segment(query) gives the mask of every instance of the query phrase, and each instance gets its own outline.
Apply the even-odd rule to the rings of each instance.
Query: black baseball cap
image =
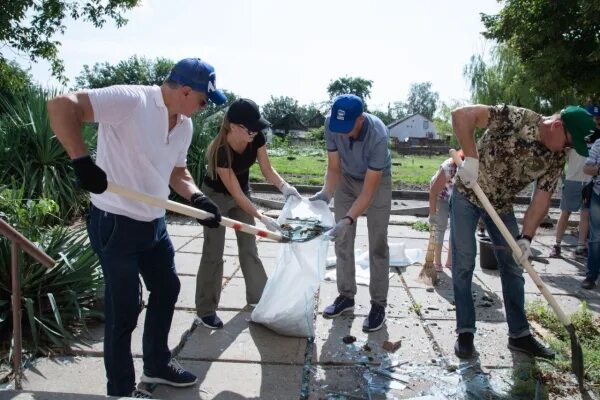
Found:
[[[249,99],[241,98],[231,103],[227,112],[227,117],[230,123],[240,124],[244,126],[252,132],[259,132],[271,125],[269,121],[262,117],[260,113],[259,106],[253,101]]]

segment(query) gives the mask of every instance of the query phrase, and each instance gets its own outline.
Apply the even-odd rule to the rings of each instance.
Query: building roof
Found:
[[[414,113],[416,114],[413,114],[398,120],[393,122],[388,125],[387,126],[388,129],[391,129],[397,125],[417,115],[419,115],[430,122],[432,122],[430,119],[419,113]]]
[[[299,119],[295,114],[289,113],[271,125],[272,130],[282,130],[286,131],[293,130],[306,130],[308,129]]]

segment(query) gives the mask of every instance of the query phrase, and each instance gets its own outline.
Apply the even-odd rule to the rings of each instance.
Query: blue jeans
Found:
[[[494,223],[485,211],[465,198],[458,190],[454,190],[451,199],[451,232],[452,260],[452,274],[457,323],[456,333],[470,332],[475,333],[475,309],[471,289],[471,285],[475,266],[476,246],[475,232],[479,218],[483,218],[487,231],[494,246],[494,251],[500,273],[505,308],[510,337],[515,338],[526,336],[530,334],[529,327],[524,308],[524,285],[523,270],[513,258],[512,252]],[[515,216],[512,212],[499,216],[515,238],[518,234],[518,228]]]
[[[588,270],[586,279],[594,281],[598,279],[600,268],[600,197],[595,191],[592,194],[589,211],[589,230],[588,253],[587,266]]]
[[[168,336],[176,302],[180,289],[180,283],[174,265],[174,249],[167,232],[164,217],[148,222],[144,222],[103,211],[92,205],[88,219],[88,233],[92,247],[99,258],[103,271],[105,283],[105,319],[104,358],[107,380],[107,394],[114,396],[130,396],[135,387],[135,374],[131,349],[131,335],[136,326],[139,313],[142,311],[140,274],[150,294],[147,307],[143,338],[143,351],[144,371],[154,375],[166,367],[171,357],[168,345]]]

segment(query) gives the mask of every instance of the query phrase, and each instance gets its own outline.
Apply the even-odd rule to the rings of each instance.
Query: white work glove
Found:
[[[438,215],[436,214],[431,214],[430,212],[428,221],[431,228],[432,227],[436,227],[437,229],[438,223]]]
[[[351,224],[351,220],[349,218],[343,217],[332,229],[324,234],[332,241],[343,238],[349,228]]]
[[[290,196],[294,196],[298,198],[302,198],[301,197],[297,189],[286,182],[284,182],[281,187],[280,190],[286,201],[289,197]]]
[[[329,204],[330,200],[331,200],[331,196],[328,191],[324,186],[321,190],[314,195],[310,197],[309,198],[310,201],[314,201],[321,200],[328,204]]]
[[[260,220],[266,227],[269,231],[276,232],[281,230],[280,226],[275,219],[272,218],[265,215],[261,215]]]
[[[533,257],[533,255],[531,249],[531,241],[526,238],[522,237],[517,240],[518,245],[521,250],[521,256],[514,256],[515,260],[520,264],[518,265],[523,265],[524,261],[529,259]]]
[[[475,158],[466,156],[462,164],[457,170],[456,174],[458,175],[465,186],[472,189],[477,181],[479,168],[479,160]]]

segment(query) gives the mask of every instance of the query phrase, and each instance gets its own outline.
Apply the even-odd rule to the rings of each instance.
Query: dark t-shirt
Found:
[[[234,172],[238,180],[240,186],[243,192],[249,193],[249,169],[257,161],[257,151],[260,147],[264,146],[266,142],[265,137],[262,132],[259,132],[251,143],[249,143],[242,154],[232,151],[231,162],[231,166],[228,164],[228,160],[225,148],[221,146],[218,151],[217,156],[217,168],[231,168]],[[220,193],[230,194],[219,177],[213,181],[207,173],[204,179],[204,183],[216,191]]]

